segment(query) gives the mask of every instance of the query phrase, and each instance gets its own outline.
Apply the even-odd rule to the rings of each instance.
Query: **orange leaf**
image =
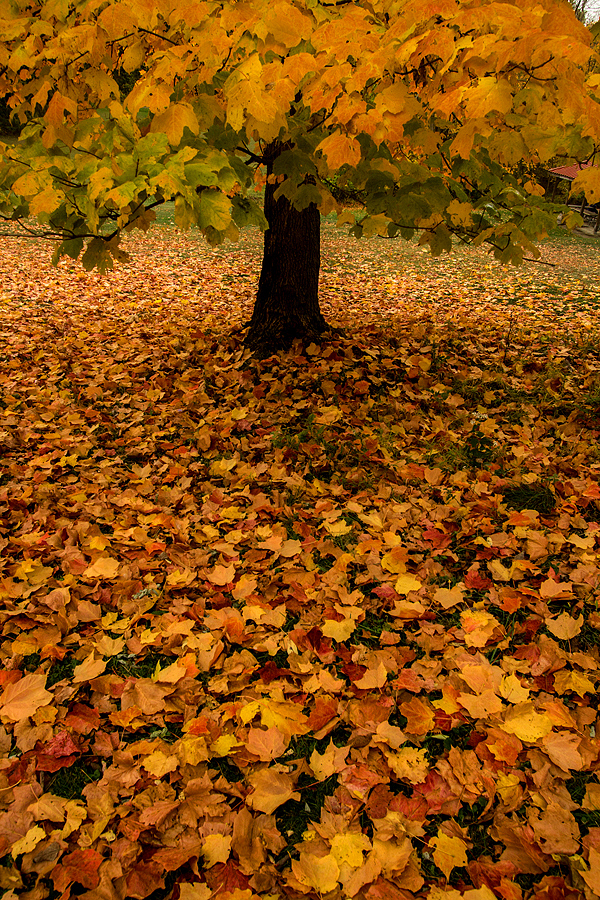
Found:
[[[257,756],[263,761],[269,761],[282,755],[288,743],[288,739],[280,732],[273,728],[267,730],[259,728],[251,728],[248,733],[248,738],[246,742],[246,746],[249,752]]]
[[[216,565],[212,571],[208,572],[206,576],[211,583],[220,586],[224,586],[233,582],[236,570],[233,564],[231,564],[227,567],[220,565]]]
[[[92,652],[82,663],[75,667],[72,680],[75,684],[94,679],[105,671],[107,663],[101,659],[95,660]]]
[[[254,792],[248,796],[247,803],[253,808],[265,813],[270,814],[290,799],[299,800],[300,794],[294,791],[294,782],[292,777],[274,767],[259,770],[251,774],[248,779],[254,788]]]
[[[7,685],[0,699],[0,716],[16,722],[31,716],[41,707],[48,705],[53,700],[53,695],[45,689],[46,675],[38,674],[27,674],[16,683]]]
[[[83,572],[83,577],[88,578],[96,578],[113,579],[117,577],[120,565],[118,560],[108,557],[100,557]]]

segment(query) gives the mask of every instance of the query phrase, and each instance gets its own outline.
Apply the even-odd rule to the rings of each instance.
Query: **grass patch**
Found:
[[[102,770],[96,759],[88,761],[82,759],[77,761],[71,766],[62,768],[53,776],[47,789],[53,794],[68,800],[79,799],[83,796],[83,790],[88,784],[102,779]]]
[[[502,492],[504,501],[506,505],[518,511],[533,510],[541,514],[549,514],[554,510],[556,503],[556,496],[549,486],[540,482],[534,482],[530,484],[525,483],[510,485],[504,488]]]

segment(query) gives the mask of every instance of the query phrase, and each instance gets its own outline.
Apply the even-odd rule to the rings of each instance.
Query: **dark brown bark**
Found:
[[[295,339],[307,342],[318,340],[329,328],[320,311],[318,293],[320,261],[320,212],[314,204],[299,212],[286,197],[273,198],[278,185],[266,183],[264,213],[269,225],[264,237],[264,253],[256,300],[245,344],[262,357],[283,349],[289,349]],[[267,171],[271,175],[274,158],[286,147],[279,145],[272,148],[272,156],[268,158]]]

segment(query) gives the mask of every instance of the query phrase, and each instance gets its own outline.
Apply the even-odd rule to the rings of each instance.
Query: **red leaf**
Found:
[[[66,889],[68,885],[74,882],[90,890],[98,886],[99,882],[99,874],[98,870],[103,858],[100,853],[90,847],[86,849],[78,849],[62,858],[59,865],[52,870],[51,876],[53,880],[55,889],[62,892]]]

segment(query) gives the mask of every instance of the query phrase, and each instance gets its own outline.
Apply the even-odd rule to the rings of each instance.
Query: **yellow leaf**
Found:
[[[596,166],[591,166],[580,172],[574,179],[572,183],[571,190],[572,195],[583,192],[588,203],[595,203],[600,201],[600,167]]]
[[[292,701],[278,701],[266,699],[260,702],[261,710],[261,724],[268,728],[275,728],[288,736],[306,733],[308,729],[306,716],[298,705]]]
[[[87,578],[116,579],[119,569],[119,562],[115,559],[107,557],[100,557],[83,572],[83,577]]]
[[[461,126],[450,146],[450,152],[460,156],[465,159],[469,159],[474,139],[478,129],[478,123],[469,119],[465,124]],[[464,402],[463,397],[460,402]]]
[[[166,581],[168,585],[178,587],[186,586],[192,583],[196,577],[196,573],[192,569],[177,569],[171,572],[167,576]]]
[[[480,78],[477,87],[466,92],[467,103],[466,107],[467,115],[471,119],[485,116],[492,111],[497,111],[503,114],[508,113],[512,107],[512,91],[507,81],[498,82],[495,76]]]
[[[239,601],[248,597],[256,590],[258,582],[255,577],[244,574],[243,573],[231,593],[235,601]]]
[[[418,591],[422,585],[420,581],[410,574],[404,574],[398,578],[394,586],[397,593],[401,595],[406,595],[412,591]]]
[[[72,682],[76,684],[91,680],[97,677],[105,671],[107,663],[101,659],[95,660],[92,652],[84,661],[75,667],[73,674]]]
[[[369,690],[383,687],[387,680],[387,671],[382,661],[379,661],[376,666],[369,668],[361,678],[354,682],[354,685],[361,690]]]
[[[332,406],[326,407],[319,407],[318,415],[315,418],[315,423],[318,424],[328,425],[333,424],[342,418],[342,412],[338,407]]]
[[[218,863],[225,863],[229,858],[232,840],[232,835],[216,834],[209,834],[205,839],[202,845],[202,852],[205,862],[205,868],[209,868]]]
[[[579,873],[591,890],[593,897],[600,883],[600,852],[594,847],[590,847],[589,854],[589,869],[585,871],[579,871]]]
[[[505,716],[504,722],[500,724],[500,728],[506,732],[514,734],[522,741],[532,743],[552,732],[552,722],[548,715],[536,711],[532,702],[524,702],[509,708]]]
[[[44,190],[37,194],[29,203],[29,211],[31,215],[36,216],[42,213],[50,213],[54,212],[61,202],[63,198],[54,188],[52,185],[47,185]]]
[[[329,522],[325,521],[324,524],[325,529],[333,536],[337,537],[346,535],[352,531],[352,526],[341,520],[335,520],[337,521]]]
[[[462,589],[460,583],[451,588],[438,588],[433,595],[433,599],[445,609],[448,609],[463,601],[464,598]]]
[[[403,872],[407,864],[413,849],[411,840],[407,837],[401,837],[396,839],[382,840],[374,837],[373,844],[373,850],[375,856],[381,864],[384,875],[391,876]]]
[[[354,631],[356,627],[356,622],[352,619],[348,618],[340,621],[329,619],[322,625],[321,630],[325,636],[340,642],[347,640]]]
[[[467,609],[460,614],[461,623],[465,633],[465,644],[469,647],[484,647],[493,634],[496,628],[500,628],[500,623],[491,614],[484,610]]]
[[[472,214],[473,209],[470,203],[465,202],[461,202],[457,199],[455,199],[447,206],[446,211],[450,216],[451,220],[454,225],[461,225],[469,227],[472,223],[471,212]]]
[[[576,619],[572,618],[567,612],[563,612],[554,619],[546,620],[546,627],[554,636],[562,640],[568,640],[573,638],[580,633],[583,623],[583,616],[581,615]]]
[[[331,852],[336,861],[340,866],[345,863],[354,868],[361,866],[363,862],[363,853],[369,851],[371,847],[370,841],[367,836],[359,832],[351,833],[347,832],[340,834],[335,834],[331,841]]]
[[[387,751],[386,758],[388,764],[398,779],[406,779],[414,784],[419,784],[426,781],[429,770],[429,766],[427,762],[427,751],[411,747],[403,747],[395,752]]]
[[[433,858],[435,863],[448,879],[454,867],[461,867],[467,865],[467,844],[457,836],[449,836],[438,830],[437,836],[430,840],[430,846],[434,846]]]
[[[186,676],[186,668],[177,661],[162,669],[158,669],[152,676],[152,680],[156,682],[174,684]]]
[[[540,596],[545,599],[553,599],[559,597],[563,597],[572,596],[573,591],[571,583],[559,583],[551,578],[547,578],[540,586]]]
[[[0,716],[16,722],[33,715],[41,707],[46,706],[53,700],[53,695],[45,689],[46,675],[40,674],[28,674],[15,683],[7,685],[0,699]]]
[[[312,770],[319,781],[323,781],[334,773],[338,773],[344,768],[347,755],[349,751],[349,747],[336,747],[330,739],[329,744],[324,753],[320,755],[317,750],[314,750],[310,757],[309,764]]]
[[[143,768],[156,777],[160,778],[178,768],[179,762],[178,758],[173,754],[168,755],[158,749],[144,759],[142,763]]]
[[[338,863],[331,853],[324,857],[320,857],[304,852],[300,852],[299,860],[292,860],[292,871],[296,878],[303,884],[314,889],[319,895],[329,893],[337,888],[340,871]]]
[[[555,673],[554,678],[554,689],[557,694],[562,695],[569,692],[575,693],[582,697],[587,693],[595,693],[595,684],[588,677],[577,671],[568,671],[564,669]]]
[[[40,842],[46,838],[46,834],[43,828],[37,825],[30,828],[24,836],[12,845],[10,852],[13,857],[23,854],[31,852]]]
[[[381,565],[384,570],[394,574],[402,575],[406,573],[406,564],[408,557],[408,552],[405,547],[399,545],[384,554],[381,560]]]
[[[467,709],[472,718],[486,718],[490,716],[499,714],[503,710],[503,705],[501,700],[492,689],[487,689],[475,694],[467,694],[461,692],[458,696],[459,702],[464,709]]]
[[[199,131],[199,125],[195,114],[191,105],[187,103],[175,103],[163,112],[153,118],[151,125],[150,131],[166,134],[171,147],[177,147],[181,142],[186,126],[195,136]]]
[[[313,19],[304,14],[295,6],[283,0],[269,5],[263,17],[264,25],[277,42],[281,43],[288,48],[296,47],[301,40],[309,37],[313,28]]]
[[[500,685],[499,691],[502,697],[509,702],[514,704],[524,702],[529,698],[529,689],[522,685],[518,677],[515,674],[503,675]]]
[[[223,757],[228,755],[233,750],[243,745],[232,735],[223,734],[217,738],[211,743],[210,748],[213,754],[218,757]]]
[[[206,883],[197,882],[192,884],[179,882],[178,884],[180,900],[210,900],[213,894],[212,891]]]

